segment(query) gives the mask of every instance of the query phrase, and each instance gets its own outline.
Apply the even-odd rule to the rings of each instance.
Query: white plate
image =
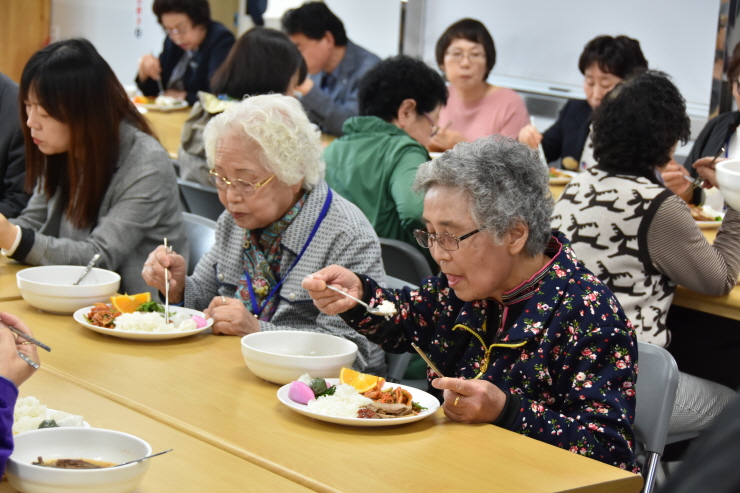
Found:
[[[362,427],[378,427],[405,424],[423,419],[431,415],[440,407],[439,402],[434,396],[419,389],[399,384],[392,384],[386,383],[386,387],[400,387],[410,392],[413,401],[428,409],[414,416],[386,419],[375,419],[349,418],[330,416],[322,414],[309,410],[307,405],[298,403],[292,400],[288,397],[288,393],[290,384],[285,385],[280,388],[277,393],[278,399],[284,404],[297,412],[316,419],[323,421],[339,424]],[[339,384],[339,378],[326,379],[327,384]]]
[[[128,331],[124,331],[99,327],[91,324],[86,320],[85,316],[90,312],[94,305],[79,309],[73,314],[73,318],[80,324],[85,327],[96,332],[125,339],[146,340],[165,340],[185,337],[197,334],[211,327],[213,320],[208,318],[209,323],[204,327],[188,331],[159,333]],[[197,315],[201,317],[206,318],[202,312],[191,309],[180,307],[170,306],[170,312],[184,312],[193,315]]]
[[[697,226],[702,229],[715,229],[720,227],[722,223],[722,221],[696,221]]]
[[[559,169],[559,171],[569,176],[563,177],[549,177],[549,185],[564,185],[571,181],[572,179],[577,173],[571,171]]]
[[[178,101],[172,105],[163,105],[143,103],[134,103],[137,107],[144,108],[148,110],[158,111],[162,112],[166,112],[175,111],[187,108],[189,105],[187,101]]]

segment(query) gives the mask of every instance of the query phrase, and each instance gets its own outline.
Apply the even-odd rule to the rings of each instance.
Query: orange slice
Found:
[[[151,301],[151,294],[148,292],[131,295],[127,295],[115,296],[110,298],[112,306],[122,313],[132,313],[143,303]]]
[[[358,392],[362,393],[374,390],[381,390],[386,380],[380,377],[358,372],[349,368],[342,368],[340,372],[340,383],[345,384],[349,384],[358,390]]]

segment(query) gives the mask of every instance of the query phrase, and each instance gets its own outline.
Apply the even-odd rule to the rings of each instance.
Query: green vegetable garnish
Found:
[[[138,312],[155,312],[164,313],[164,307],[160,304],[154,301],[149,301],[141,304],[136,310]]]
[[[53,420],[45,420],[41,422],[38,428],[38,429],[49,428],[59,427],[55,420],[51,419]]]
[[[334,394],[336,390],[336,386],[332,385],[333,386],[329,387],[324,391],[319,394],[315,394],[317,398],[321,396],[323,396],[334,395]]]
[[[420,412],[428,409],[429,408],[422,407],[419,403],[415,402],[412,402],[412,410],[416,412]]]

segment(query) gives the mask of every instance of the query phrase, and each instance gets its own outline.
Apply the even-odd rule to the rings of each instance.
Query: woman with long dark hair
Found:
[[[176,178],[167,153],[152,135],[151,129],[130,101],[111,69],[88,40],[72,39],[52,44],[33,55],[22,72],[19,96],[26,150],[26,189],[34,192],[28,206],[19,217],[10,221],[0,214],[0,246],[9,257],[33,265],[63,264],[84,266],[98,252],[101,256],[97,266],[119,272],[122,278],[120,291],[133,293],[148,290],[139,273],[149,252],[167,237],[174,248],[186,253],[187,243],[178,198]]]

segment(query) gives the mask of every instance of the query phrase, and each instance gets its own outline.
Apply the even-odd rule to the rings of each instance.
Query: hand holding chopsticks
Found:
[[[33,337],[20,319],[8,313],[0,313],[0,329],[2,333],[0,339],[0,374],[19,385],[34,373],[28,366],[35,370],[39,368],[37,351],[34,345],[50,351],[50,347]],[[11,350],[15,352],[25,363],[20,362],[11,356]],[[16,335],[14,336],[4,331],[5,326]],[[21,330],[13,325],[24,328]],[[29,348],[24,347],[31,344]]]
[[[684,177],[687,181],[691,182],[691,186],[684,193],[692,192],[696,188],[701,188],[706,180],[702,177],[694,178],[688,175],[684,175]],[[725,147],[722,147],[715,155],[711,161],[707,164],[702,166],[703,167],[713,168],[716,162],[725,152]]]

